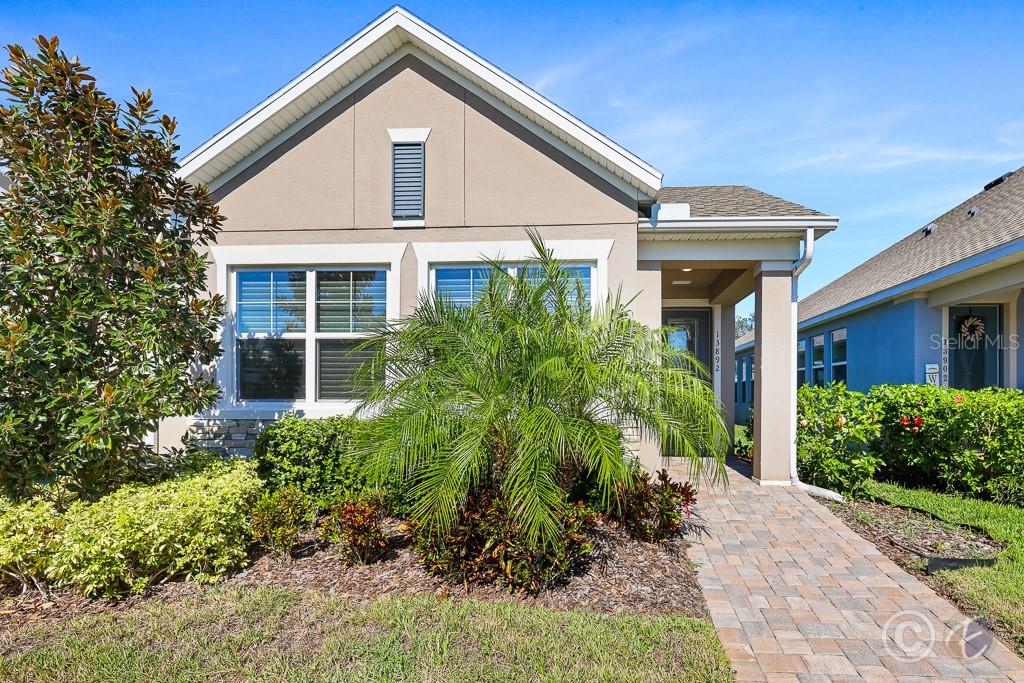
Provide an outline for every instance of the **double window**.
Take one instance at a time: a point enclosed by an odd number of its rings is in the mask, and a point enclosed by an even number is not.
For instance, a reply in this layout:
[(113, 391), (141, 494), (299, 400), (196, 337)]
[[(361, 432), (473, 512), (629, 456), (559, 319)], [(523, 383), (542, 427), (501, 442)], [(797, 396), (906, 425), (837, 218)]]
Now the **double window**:
[[(448, 300), (458, 306), (469, 306), (476, 302), (487, 288), (488, 282), (493, 273), (490, 265), (438, 265), (433, 267), (433, 282), (434, 292), (440, 297)], [(572, 277), (578, 278), (586, 303), (592, 303), (592, 286), (594, 266), (586, 264), (563, 264), (563, 269)], [(511, 264), (503, 267), (512, 275), (517, 275), (519, 270), (525, 267), (527, 277), (541, 277), (536, 267)], [(576, 290), (571, 288), (570, 297), (575, 300)]]
[(358, 369), (373, 353), (372, 349), (358, 348), (373, 331), (386, 320), (388, 269), (380, 267), (349, 268), (240, 270), (235, 273), (235, 326), (237, 397), (238, 401), (318, 401), (351, 400), (359, 397), (359, 388), (354, 381)]
[(847, 330), (843, 328), (831, 331), (831, 380), (834, 382), (841, 382), (846, 383), (847, 379)]

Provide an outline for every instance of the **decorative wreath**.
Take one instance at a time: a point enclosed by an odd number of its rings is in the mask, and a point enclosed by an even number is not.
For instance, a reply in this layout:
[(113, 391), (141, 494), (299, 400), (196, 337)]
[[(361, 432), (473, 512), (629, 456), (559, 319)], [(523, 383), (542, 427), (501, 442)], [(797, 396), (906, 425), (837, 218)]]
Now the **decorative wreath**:
[(985, 335), (985, 328), (984, 321), (977, 316), (972, 316), (967, 317), (962, 323), (960, 327), (960, 334), (961, 338), (971, 340), (981, 340)]

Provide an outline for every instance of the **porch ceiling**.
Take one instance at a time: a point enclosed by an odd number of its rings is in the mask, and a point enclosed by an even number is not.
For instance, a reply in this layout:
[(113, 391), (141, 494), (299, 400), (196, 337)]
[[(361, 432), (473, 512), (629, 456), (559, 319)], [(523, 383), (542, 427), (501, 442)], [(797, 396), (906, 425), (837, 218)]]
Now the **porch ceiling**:
[(662, 261), (662, 299), (705, 299), (714, 304), (720, 303), (725, 304), (736, 303), (753, 291), (753, 268), (756, 262), (748, 261)]

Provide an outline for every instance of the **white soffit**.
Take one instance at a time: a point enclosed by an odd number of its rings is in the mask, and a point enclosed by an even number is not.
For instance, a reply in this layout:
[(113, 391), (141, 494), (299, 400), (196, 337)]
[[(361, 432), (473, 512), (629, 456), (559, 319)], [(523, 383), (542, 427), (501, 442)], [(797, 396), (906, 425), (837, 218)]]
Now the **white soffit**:
[(178, 175), (191, 182), (210, 184), (379, 64), (409, 44), (452, 70), (629, 185), (650, 196), (660, 189), (663, 173), (548, 100), (522, 83), (397, 5), (184, 158)]

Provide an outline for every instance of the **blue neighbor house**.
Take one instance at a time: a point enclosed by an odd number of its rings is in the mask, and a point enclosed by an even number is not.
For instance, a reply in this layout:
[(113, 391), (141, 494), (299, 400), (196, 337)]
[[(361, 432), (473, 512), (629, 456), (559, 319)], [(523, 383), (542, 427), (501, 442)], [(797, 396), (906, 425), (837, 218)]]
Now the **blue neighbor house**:
[[(881, 383), (929, 383), (966, 389), (995, 386), (1024, 388), (1024, 356), (1020, 345), (1024, 326), (1024, 168), (990, 181), (982, 191), (799, 302), (796, 382), (820, 385), (843, 380), (852, 389), (862, 391)], [(736, 373), (735, 392), (737, 421), (745, 421), (753, 402), (754, 332), (736, 339)]]

